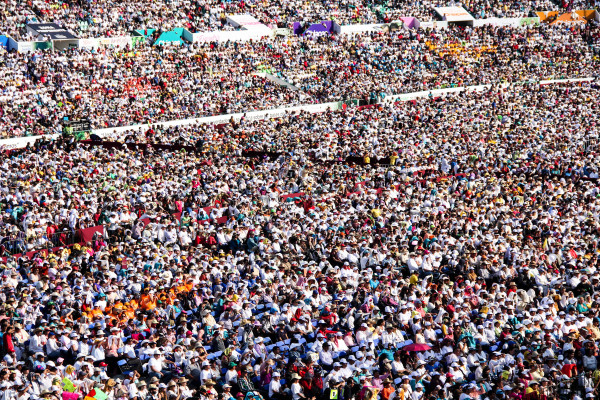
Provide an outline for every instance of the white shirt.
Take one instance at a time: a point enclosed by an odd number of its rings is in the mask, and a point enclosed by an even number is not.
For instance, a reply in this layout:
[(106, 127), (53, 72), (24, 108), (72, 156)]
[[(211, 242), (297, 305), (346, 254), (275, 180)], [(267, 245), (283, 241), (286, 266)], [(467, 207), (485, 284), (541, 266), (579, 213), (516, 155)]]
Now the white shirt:
[(297, 400), (300, 399), (300, 395), (298, 394), (302, 393), (302, 389), (300, 384), (298, 382), (294, 382), (291, 387), (292, 397), (293, 400)]
[(161, 372), (162, 370), (162, 362), (161, 358), (157, 358), (153, 357), (148, 361), (148, 370), (151, 372)]
[(278, 380), (272, 379), (269, 385), (269, 397), (272, 397), (274, 393), (280, 393), (281, 385), (280, 380)]

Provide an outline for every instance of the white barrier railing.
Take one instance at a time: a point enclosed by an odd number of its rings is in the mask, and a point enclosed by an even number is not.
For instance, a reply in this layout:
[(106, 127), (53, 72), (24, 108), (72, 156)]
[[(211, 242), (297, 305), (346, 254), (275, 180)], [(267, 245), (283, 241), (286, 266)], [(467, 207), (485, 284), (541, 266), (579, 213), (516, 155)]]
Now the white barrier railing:
[[(389, 103), (399, 101), (408, 101), (420, 98), (433, 97), (438, 97), (454, 93), (461, 92), (465, 90), (472, 91), (482, 91), (491, 87), (490, 83), (485, 85), (476, 85), (472, 86), (437, 89), (416, 92), (396, 95), (386, 96), (383, 100), (384, 103)], [(571, 79), (558, 79), (537, 81), (538, 84), (543, 85), (559, 83), (591, 82), (596, 78), (573, 78)], [(524, 81), (516, 84), (501, 84), (502, 87), (517, 86), (528, 82)]]
[[(147, 130), (150, 126), (161, 125), (165, 127), (200, 124), (217, 124), (226, 123), (232, 120), (238, 121), (245, 116), (248, 121), (269, 118), (277, 118), (289, 113), (304, 111), (312, 113), (341, 109), (341, 102), (327, 102), (329, 103), (312, 104), (257, 111), (253, 111), (189, 119), (176, 120), (146, 124), (141, 124), (110, 128), (92, 130), (93, 133), (103, 138), (111, 138), (115, 139), (125, 132), (132, 131)], [(390, 103), (401, 101), (408, 101), (431, 96), (437, 97), (466, 90), (471, 91), (482, 91), (493, 85), (475, 85), (473, 86), (430, 90), (384, 97), (383, 103)], [(58, 133), (53, 135), (33, 136), (4, 139), (0, 140), (0, 149), (10, 149), (23, 148), (41, 138), (54, 139), (60, 136)], [(539, 85), (545, 85), (557, 83), (592, 82), (597, 78), (582, 78), (547, 80), (538, 81)], [(520, 82), (516, 84), (503, 84), (502, 87), (517, 86), (527, 82)]]
[(141, 124), (129, 126), (112, 128), (98, 129), (93, 130), (93, 133), (101, 137), (108, 137), (114, 134), (119, 134), (128, 131), (147, 130), (150, 126), (161, 125), (165, 127), (204, 124), (218, 124), (227, 123), (232, 120), (238, 121), (243, 117), (250, 121), (259, 119), (280, 117), (289, 113), (294, 113), (300, 111), (304, 111), (314, 113), (327, 111), (328, 109), (337, 110), (339, 106), (339, 102), (327, 102), (329, 103), (312, 104), (272, 109), (242, 113), (236, 113), (213, 116), (153, 123), (151, 124)]

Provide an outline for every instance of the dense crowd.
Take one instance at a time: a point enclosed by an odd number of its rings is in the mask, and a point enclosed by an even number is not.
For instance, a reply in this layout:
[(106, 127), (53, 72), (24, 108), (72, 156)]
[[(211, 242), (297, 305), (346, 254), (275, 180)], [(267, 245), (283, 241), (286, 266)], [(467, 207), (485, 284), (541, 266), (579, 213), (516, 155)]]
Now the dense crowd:
[[(120, 36), (139, 28), (150, 39), (123, 49), (8, 52), (0, 48), (0, 138), (62, 133), (67, 121), (88, 119), (93, 128), (130, 127), (80, 141), (68, 134), (42, 138), (22, 149), (0, 149), (0, 400), (586, 400), (600, 397), (600, 133), (599, 28), (597, 24), (414, 29), (314, 37), (272, 37), (256, 41), (153, 46), (153, 36), (179, 26), (194, 32), (230, 29), (226, 15), (250, 14), (269, 26), (288, 27), (293, 23), (333, 19), (342, 24), (389, 22), (408, 15), (428, 22), (438, 1), (319, 0), (290, 2), (193, 0), (121, 1), (53, 0), (7, 1), (0, 4), (0, 32), (25, 40), (27, 22), (55, 22), (81, 37)], [(529, 16), (535, 10), (590, 8), (594, 1), (548, 2), (466, 0), (460, 4), (477, 18)], [(410, 101), (392, 101), (394, 94), (487, 84), (441, 96), (425, 93)], [(242, 112), (243, 116), (208, 124), (169, 121)], [(283, 112), (275, 108), (333, 102), (327, 110)], [(589, 77), (583, 81), (542, 84), (542, 80)], [(268, 110), (261, 120), (246, 112)]]
[(598, 54), (592, 46), (597, 41), (600, 31), (596, 24), (568, 29), (552, 27), (544, 25), (518, 28), (487, 26), (475, 28), (454, 28), (427, 31), (409, 30), (401, 33), (381, 34), (370, 34), (359, 36), (323, 37), (315, 42), (303, 42), (296, 45), (302, 48), (300, 63), (296, 62), (288, 69), (286, 64), (279, 73), (302, 90), (320, 100), (332, 100), (343, 98), (376, 99), (389, 95), (456, 86), (466, 86), (502, 82), (516, 82), (543, 79), (586, 77), (594, 76), (598, 66)]
[[(421, 21), (430, 21), (437, 18), (432, 8), (454, 4), (430, 0), (407, 1), (401, 0), (321, 0), (314, 2), (298, 0), (291, 2), (268, 2), (255, 0), (235, 2), (215, 0), (162, 0), (149, 3), (137, 0), (116, 1), (108, 0), (95, 1), (75, 0), (35, 0), (24, 2), (16, 0), (6, 0), (0, 6), (0, 34), (6, 34), (18, 40), (34, 40), (33, 36), (27, 32), (26, 25), (33, 22), (53, 22), (67, 29), (79, 38), (89, 38), (127, 36), (136, 30), (161, 29), (166, 31), (173, 28), (185, 28), (192, 32), (197, 32), (236, 29), (226, 21), (229, 14), (251, 14), (269, 27), (291, 27), (294, 22), (307, 22), (314, 23), (324, 20), (335, 20), (339, 25), (381, 23), (387, 23), (403, 17), (414, 17)], [(467, 0), (456, 4), (464, 7), (476, 18), (505, 17), (531, 17), (535, 11), (545, 11), (570, 9), (593, 9), (597, 7), (596, 0), (553, 1), (549, 0), (523, 1), (519, 0), (501, 1)]]
[(244, 10), (236, 3), (199, 0), (188, 1), (178, 0), (166, 0), (154, 1), (150, 3), (136, 0), (118, 1), (48, 0), (38, 0), (27, 2), (8, 0), (1, 5), (0, 21), (3, 33), (8, 34), (19, 40), (34, 39), (26, 30), (26, 24), (33, 22), (53, 22), (67, 29), (78, 38), (127, 36), (136, 30), (161, 29), (166, 31), (175, 28), (185, 28), (193, 32), (235, 29), (227, 21), (226, 16)]
[(481, 19), (494, 17), (501, 18), (511, 18), (536, 16), (535, 11), (554, 11), (560, 9), (556, 3), (549, 0), (531, 1), (503, 1), (495, 0), (491, 1), (473, 0), (475, 1), (466, 0), (464, 6), (474, 18)]
[[(199, 126), (129, 132), (116, 147), (103, 142), (39, 141), (33, 146), (0, 155), (2, 206), (1, 249), (5, 257), (1, 277), (1, 391), (5, 398), (120, 399), (328, 400), (519, 399), (530, 400), (596, 398), (599, 385), (598, 344), (600, 340), (598, 256), (598, 124), (592, 117), (600, 108), (597, 82), (574, 84), (501, 88), (360, 109), (333, 110), (320, 114), (297, 113), (260, 121), (235, 120), (223, 127)], [(75, 232), (93, 226), (104, 227), (92, 239), (74, 245)], [(164, 144), (179, 135), (179, 144), (193, 143), (196, 148), (153, 148), (152, 143)], [(13, 253), (55, 248), (23, 257)]]
[(114, 52), (108, 51), (73, 50), (57, 53), (43, 51), (29, 54), (7, 53), (0, 63), (0, 68), (5, 72), (1, 77), (0, 114), (4, 122), (0, 127), (0, 136), (8, 137), (60, 132), (60, 125), (65, 118), (88, 118), (95, 128), (129, 125), (142, 122), (151, 122), (214, 115), (299, 104), (307, 96), (300, 92), (288, 89), (264, 77), (256, 76), (261, 57), (254, 59), (250, 49), (242, 49), (235, 43), (214, 48), (208, 45), (184, 48), (139, 46), (133, 51)]
[[(373, 103), (391, 95), (449, 87), (497, 83), (514, 83), (533, 80), (592, 77), (597, 75), (599, 58), (596, 44), (600, 36), (600, 29), (594, 23), (568, 28), (554, 26), (504, 27), (451, 28), (443, 30), (405, 29), (393, 32), (329, 36), (312, 39), (301, 37), (281, 37), (252, 42), (190, 44), (182, 48), (140, 44), (134, 48), (120, 51), (73, 49), (62, 52), (38, 51), (26, 54), (8, 53), (0, 60), (0, 116), (3, 122), (0, 126), (0, 137), (8, 137), (61, 132), (60, 124), (66, 119), (88, 118), (95, 129), (283, 107), (303, 104), (356, 99)], [(265, 76), (265, 72), (288, 82), (295, 86), (284, 86)]]

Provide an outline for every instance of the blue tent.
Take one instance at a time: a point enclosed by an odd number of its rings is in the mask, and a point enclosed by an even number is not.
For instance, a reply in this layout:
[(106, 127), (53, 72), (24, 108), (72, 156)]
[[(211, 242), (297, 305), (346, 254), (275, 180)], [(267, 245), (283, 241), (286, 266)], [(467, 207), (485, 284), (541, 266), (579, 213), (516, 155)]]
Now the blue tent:
[(183, 28), (176, 28), (167, 32), (163, 32), (155, 42), (154, 45), (171, 44), (183, 44), (184, 42), (182, 37), (183, 33)]

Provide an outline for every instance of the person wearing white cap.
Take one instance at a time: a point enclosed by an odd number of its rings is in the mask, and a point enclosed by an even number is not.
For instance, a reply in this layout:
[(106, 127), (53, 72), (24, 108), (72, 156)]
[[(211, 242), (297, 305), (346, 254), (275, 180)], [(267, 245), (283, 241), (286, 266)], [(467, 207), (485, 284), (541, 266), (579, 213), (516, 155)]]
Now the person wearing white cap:
[[(413, 400), (420, 400), (423, 398), (424, 394), (424, 385), (420, 383), (417, 383), (415, 387), (415, 391), (413, 391), (411, 398)], [(465, 399), (461, 399), (459, 400), (463, 400)]]
[(204, 360), (201, 365), (201, 369), (199, 377), (200, 382), (202, 385), (207, 381), (212, 378), (212, 372), (210, 368), (210, 363), (208, 360)]
[(344, 360), (343, 359), (341, 363), (342, 365), (342, 374), (347, 378), (354, 374), (354, 372), (358, 369), (355, 356), (354, 355), (350, 355), (346, 360), (346, 364), (344, 364)]
[(353, 372), (349, 362), (347, 359), (341, 359), (340, 362), (341, 368), (339, 372), (342, 379), (347, 379), (351, 376)]
[(357, 342), (367, 341), (372, 335), (372, 333), (369, 329), (367, 324), (366, 323), (362, 323), (358, 332), (355, 334)]
[(324, 388), (329, 387), (329, 381), (330, 383), (333, 379), (334, 383), (338, 378), (342, 378), (343, 377), (342, 366), (340, 362), (334, 362), (333, 365), (333, 369), (327, 375), (323, 381)]
[(163, 378), (164, 372), (163, 374), (164, 365), (162, 353), (158, 348), (152, 353), (152, 357), (149, 359), (147, 367), (150, 377), (156, 377), (159, 379)]
[(317, 352), (317, 353), (321, 351), (323, 347), (323, 344), (326, 343), (325, 338), (325, 337), (322, 333), (318, 333), (315, 341), (309, 345), (312, 351)]
[(272, 375), (271, 383), (270, 381), (268, 388), (268, 392), (269, 398), (273, 400), (277, 400), (281, 398), (280, 396), (282, 395), (281, 390), (281, 386), (280, 373), (275, 371)]

